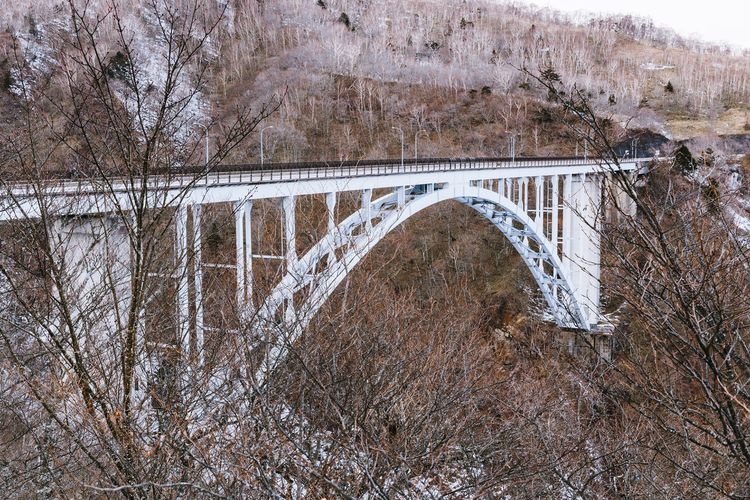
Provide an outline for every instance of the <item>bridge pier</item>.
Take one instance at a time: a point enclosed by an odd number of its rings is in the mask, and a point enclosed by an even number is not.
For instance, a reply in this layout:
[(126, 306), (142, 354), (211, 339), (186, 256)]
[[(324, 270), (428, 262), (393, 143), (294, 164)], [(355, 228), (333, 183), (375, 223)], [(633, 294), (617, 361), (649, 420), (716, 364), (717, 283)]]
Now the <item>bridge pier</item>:
[(400, 186), (396, 188), (397, 196), (397, 206), (399, 209), (404, 207), (405, 203), (405, 188), (404, 186)]
[(60, 274), (58, 278), (62, 289), (58, 289), (59, 298), (69, 303), (72, 311), (72, 321), (82, 328), (87, 335), (97, 337), (116, 333), (121, 330), (127, 313), (131, 290), (130, 253), (130, 241), (124, 224), (115, 217), (104, 216), (56, 218), (48, 229), (51, 251), (56, 258)]
[(635, 174), (627, 172), (620, 172), (618, 173), (610, 173), (605, 180), (605, 191), (608, 198), (606, 206), (606, 218), (608, 222), (615, 223), (620, 222), (625, 218), (635, 216), (637, 209), (635, 200), (631, 197), (623, 187), (621, 182), (614, 179), (615, 174), (625, 177), (624, 181), (633, 185)]
[[(284, 220), (285, 259), (286, 269), (286, 273), (290, 273), (294, 274), (298, 257), (296, 245), (296, 200), (295, 196), (287, 196), (282, 199), (282, 208)], [(291, 325), (296, 316), (293, 295), (286, 300), (283, 315), (285, 322)], [(296, 275), (294, 280), (301, 280), (302, 276)]]
[(202, 366), (204, 361), (204, 315), (203, 292), (203, 274), (202, 251), (202, 205), (198, 204), (191, 205), (192, 213), (193, 242), (194, 276), (194, 296), (195, 318), (195, 343), (199, 366)]
[[(335, 192), (327, 192), (325, 196), (326, 200), (327, 216), (327, 228), (328, 234), (334, 234), (336, 228), (335, 215), (337, 196)], [(332, 245), (328, 252), (327, 264), (332, 265), (336, 260), (333, 246)], [(401, 189), (401, 195), (403, 198), (403, 186)]]
[(372, 189), (364, 189), (362, 192), (362, 199), (361, 203), (363, 214), (362, 218), (365, 225), (366, 230), (370, 230), (372, 227)]
[(589, 325), (597, 324), (602, 317), (599, 309), (600, 301), (600, 242), (602, 189), (600, 176), (580, 174), (566, 178), (569, 192), (567, 212), (569, 228), (567, 232), (568, 250), (566, 254), (574, 296), (583, 308)]
[(252, 200), (240, 200), (235, 205), (235, 233), (236, 255), (235, 259), (237, 282), (237, 305), (240, 318), (248, 318), (252, 317), (253, 301), (253, 284), (252, 223)]
[(581, 359), (585, 359), (596, 363), (603, 361), (608, 363), (612, 361), (612, 356), (613, 340), (612, 335), (613, 329), (610, 324), (595, 328), (591, 331), (585, 332), (568, 330), (563, 332), (560, 341), (561, 346), (565, 348), (570, 355)]
[(551, 201), (551, 232), (550, 239), (551, 240), (557, 253), (561, 252), (560, 246), (559, 225), (560, 200), (559, 197), (559, 175), (553, 175), (552, 178)]
[(175, 272), (177, 280), (176, 317), (176, 325), (177, 339), (183, 353), (187, 356), (190, 352), (190, 334), (189, 327), (190, 323), (189, 304), (188, 265), (188, 233), (187, 229), (188, 217), (188, 211), (186, 205), (181, 205), (177, 207), (175, 215), (175, 249), (174, 253), (175, 267)]
[(535, 194), (535, 204), (534, 219), (537, 224), (538, 230), (544, 232), (544, 217), (543, 213), (544, 199), (544, 182), (542, 176), (538, 176), (534, 178)]

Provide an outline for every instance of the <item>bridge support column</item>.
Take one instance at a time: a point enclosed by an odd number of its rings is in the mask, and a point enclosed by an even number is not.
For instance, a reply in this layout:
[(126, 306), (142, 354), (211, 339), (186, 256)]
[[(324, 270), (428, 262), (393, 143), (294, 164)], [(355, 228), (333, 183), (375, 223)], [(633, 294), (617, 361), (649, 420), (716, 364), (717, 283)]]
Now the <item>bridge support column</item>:
[(396, 188), (397, 202), (397, 207), (402, 209), (405, 205), (405, 188), (404, 186), (400, 186)]
[(253, 313), (253, 286), (252, 221), (252, 200), (243, 200), (235, 203), (235, 223), (236, 279), (237, 283), (236, 298), (238, 313), (241, 319), (249, 319)]
[(335, 209), (337, 200), (335, 192), (328, 192), (325, 196), (326, 200), (327, 214), (327, 231), (332, 232), (335, 228)]
[[(294, 196), (283, 197), (282, 204), (282, 208), (284, 220), (285, 248), (285, 259), (286, 267), (288, 274), (296, 266), (298, 258), (296, 246), (296, 200)], [(284, 312), (284, 319), (287, 324), (291, 325), (297, 315), (294, 308), (294, 299), (292, 295), (286, 302), (286, 306)], [(301, 278), (297, 275), (296, 279)]]
[(195, 337), (196, 351), (199, 365), (203, 366), (204, 325), (203, 284), (202, 251), (202, 206), (199, 204), (193, 204), (192, 210), (193, 246), (194, 270), (194, 287), (195, 293), (194, 297), (195, 305)]
[(252, 246), (252, 210), (253, 204), (252, 200), (246, 200), (244, 204), (244, 252), (245, 257), (244, 262), (244, 284), (245, 308), (244, 313), (247, 318), (250, 318), (254, 312), (253, 299), (253, 269)]
[(605, 179), (606, 185), (605, 191), (608, 198), (606, 208), (606, 217), (608, 221), (615, 223), (622, 220), (627, 217), (632, 217), (636, 215), (636, 203), (627, 193), (620, 183), (623, 182), (632, 182), (632, 174), (624, 172), (618, 173), (627, 179), (616, 180), (614, 177), (619, 174), (613, 173), (609, 174)]
[[(528, 215), (529, 209), (529, 205), (528, 188), (529, 182), (527, 177), (523, 177), (520, 181), (519, 190), (519, 196), (521, 199), (521, 211)], [(524, 234), (523, 241), (524, 246), (527, 246), (529, 241), (528, 237)]]
[(586, 176), (582, 174), (573, 176), (570, 199), (573, 211), (570, 227), (568, 234), (571, 244), (569, 257), (570, 263), (570, 273), (574, 295), (583, 308), (589, 325), (594, 325), (601, 320), (600, 308), (600, 236), (599, 232), (601, 228), (601, 177), (595, 174)]
[(362, 201), (363, 217), (363, 221), (367, 230), (369, 230), (372, 228), (372, 224), (371, 220), (372, 216), (372, 189), (364, 189), (362, 192)]
[(543, 209), (544, 189), (543, 178), (538, 175), (535, 179), (535, 217), (534, 219), (541, 234), (544, 234), (544, 224)]
[(555, 249), (559, 255), (560, 249), (559, 226), (559, 175), (553, 175), (551, 182), (552, 183), (551, 190), (551, 234), (549, 239), (553, 244)]
[[(325, 196), (326, 200), (327, 214), (327, 230), (328, 234), (334, 234), (336, 226), (335, 218), (336, 196), (337, 196), (335, 192), (328, 192)], [(331, 265), (336, 261), (334, 249), (336, 245), (334, 241), (328, 253), (328, 265)]]
[(184, 357), (190, 354), (189, 310), (188, 253), (188, 233), (187, 229), (188, 213), (186, 205), (181, 205), (177, 207), (175, 217), (175, 269), (177, 276), (177, 290), (176, 321), (177, 339)]
[[(570, 178), (569, 194), (566, 198), (568, 206), (568, 227), (563, 229), (566, 234), (568, 249), (567, 257), (568, 273), (570, 278), (573, 295), (579, 303), (584, 291), (582, 288), (584, 286), (582, 276), (585, 268), (581, 265), (582, 251), (582, 215), (581, 210), (584, 203), (585, 194), (583, 191), (583, 182), (580, 175), (571, 175)], [(587, 320), (589, 316), (588, 310), (584, 310)]]
[(296, 215), (295, 211), (296, 201), (294, 196), (289, 196), (282, 199), (282, 208), (284, 220), (285, 258), (288, 270), (297, 262), (296, 237)]
[(244, 231), (243, 227), (245, 206), (243, 201), (235, 202), (234, 210), (235, 224), (235, 251), (236, 281), (237, 285), (236, 292), (237, 313), (241, 315), (245, 309), (245, 291), (244, 252)]
[(563, 179), (563, 192), (562, 221), (562, 246), (563, 264), (567, 272), (571, 272), (572, 246), (572, 241), (574, 237), (572, 225), (572, 188), (573, 178), (572, 174), (568, 174)]
[(126, 228), (118, 219), (104, 215), (100, 217), (60, 219), (51, 222), (49, 229), (51, 251), (56, 257), (61, 274), (59, 278), (63, 289), (58, 291), (72, 307), (71, 320), (81, 327), (81, 341), (85, 342), (87, 336), (95, 337), (116, 335), (127, 312), (127, 304), (130, 299), (131, 273), (130, 268), (130, 244)]
[[(618, 206), (620, 206), (624, 215), (631, 217), (635, 217), (637, 213), (637, 207), (636, 200), (631, 197), (626, 191), (626, 190), (618, 186)], [(622, 174), (630, 185), (635, 186), (637, 174), (637, 172), (622, 172)]]
[[(514, 202), (514, 186), (513, 179), (509, 178), (505, 178), (503, 182), (503, 192), (505, 197), (512, 202)], [(506, 218), (506, 224), (512, 225), (512, 218), (509, 214)]]
[[(59, 331), (64, 336), (77, 339), (82, 357), (87, 358), (93, 353), (104, 357), (91, 360), (91, 376), (111, 379), (113, 384), (121, 384), (122, 378), (113, 372), (120, 363), (120, 359), (115, 359), (116, 350), (126, 348), (122, 341), (129, 342), (128, 322), (132, 297), (131, 242), (126, 225), (118, 218), (103, 214), (81, 218), (75, 217), (54, 219), (48, 226), (49, 245), (56, 262), (56, 268), (53, 272), (60, 272), (51, 286), (61, 285), (53, 291), (55, 302), (48, 318), (38, 318), (48, 328)], [(148, 371), (145, 356), (145, 315), (141, 301), (135, 328), (135, 357), (137, 381), (129, 390), (146, 390)], [(63, 312), (58, 305), (64, 302), (68, 308)], [(72, 347), (68, 347), (68, 355), (73, 358)]]

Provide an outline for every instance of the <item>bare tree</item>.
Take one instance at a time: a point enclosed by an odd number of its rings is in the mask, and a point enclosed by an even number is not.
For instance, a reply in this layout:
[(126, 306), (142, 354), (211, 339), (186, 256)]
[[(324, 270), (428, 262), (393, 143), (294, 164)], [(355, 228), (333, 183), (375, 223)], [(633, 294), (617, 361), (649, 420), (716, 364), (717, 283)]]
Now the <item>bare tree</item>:
[[(186, 248), (180, 248), (179, 218), (185, 217), (185, 198), (191, 187), (240, 144), (279, 103), (253, 110), (240, 108), (233, 118), (214, 122), (200, 113), (208, 88), (212, 40), (218, 36), (226, 7), (213, 8), (197, 0), (177, 5), (153, 0), (142, 4), (147, 21), (141, 25), (123, 13), (117, 1), (106, 11), (72, 1), (68, 3), (69, 24), (57, 34), (56, 66), (39, 75), (17, 51), (20, 96), (18, 129), (2, 141), (3, 244), (0, 266), (4, 309), (0, 323), (3, 362), (12, 381), (6, 411), (14, 413), (22, 430), (10, 447), (18, 460), (27, 464), (7, 486), (6, 491), (29, 488), (27, 481), (44, 481), (39, 490), (63, 496), (72, 491), (117, 492), (129, 497), (154, 496), (163, 488), (197, 492), (217, 471), (211, 460), (200, 457), (215, 425), (209, 410), (227, 402), (219, 400), (207, 406), (207, 391), (219, 390), (189, 351), (198, 347), (185, 327), (191, 319), (176, 317), (174, 303), (187, 288)], [(196, 134), (195, 121), (200, 120), (215, 134), (212, 155), (202, 163), (202, 136)], [(183, 170), (193, 163), (203, 165), (196, 169)]]
[(747, 297), (748, 283), (748, 247), (729, 210), (732, 194), (722, 193), (718, 181), (709, 179), (702, 185), (698, 176), (683, 173), (668, 160), (653, 164), (642, 188), (635, 177), (617, 174), (618, 159), (612, 140), (611, 121), (596, 115), (584, 90), (573, 86), (565, 89), (552, 67), (536, 73), (527, 72), (567, 114), (568, 124), (602, 160), (602, 168), (610, 173), (609, 191), (611, 201), (623, 200), (618, 191), (637, 207), (637, 214), (618, 206), (618, 217), (601, 232), (607, 279), (614, 283), (612, 300), (622, 303), (627, 325), (622, 332), (619, 360), (613, 365), (618, 379), (632, 395), (626, 405), (629, 412), (644, 416), (656, 435), (641, 445), (640, 454), (658, 457), (659, 466), (706, 493), (740, 497), (748, 494), (750, 403), (748, 388), (750, 360)]

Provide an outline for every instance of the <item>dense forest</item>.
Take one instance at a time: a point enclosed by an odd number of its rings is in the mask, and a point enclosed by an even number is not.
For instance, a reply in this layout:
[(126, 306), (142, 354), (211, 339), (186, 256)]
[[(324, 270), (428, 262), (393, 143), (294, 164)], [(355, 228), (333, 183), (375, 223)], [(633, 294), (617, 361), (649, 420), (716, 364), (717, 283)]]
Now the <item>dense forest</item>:
[[(54, 223), (44, 217), (0, 224), (0, 490), (10, 497), (406, 497), (748, 497), (750, 488), (750, 320), (748, 297), (750, 244), (750, 53), (697, 42), (633, 16), (575, 18), (523, 4), (474, 0), (172, 0), (39, 2), (28, 0), (9, 5), (0, 14), (0, 190), (11, 201), (19, 181), (33, 194), (53, 175), (99, 180), (125, 179), (136, 187), (155, 172), (201, 164), (208, 147), (204, 174), (220, 164), (260, 162), (262, 132), (265, 162), (398, 158), (404, 147), (407, 157), (487, 157), (517, 155), (591, 154), (616, 161), (625, 154), (658, 157), (639, 178), (620, 180), (637, 205), (637, 215), (619, 214), (601, 227), (603, 311), (612, 324), (611, 359), (601, 359), (592, 336), (558, 329), (548, 321), (534, 280), (513, 247), (470, 209), (455, 203), (440, 204), (414, 217), (382, 242), (353, 270), (266, 382), (254, 377), (259, 346), (236, 302), (232, 272), (223, 272), (234, 257), (233, 207), (218, 204), (204, 213), (204, 258), (216, 267), (205, 279), (207, 319), (214, 327), (201, 353), (182, 352), (175, 318), (174, 209), (163, 199), (149, 206), (150, 192), (133, 194), (134, 212), (111, 209), (128, 242), (133, 268), (127, 289), (74, 290), (49, 235)], [(280, 207), (256, 202), (258, 253), (281, 253)], [(301, 252), (325, 231), (324, 198), (309, 196), (297, 205)], [(255, 270), (256, 295), (267, 291), (281, 270), (272, 260)], [(111, 305), (125, 306), (120, 324), (106, 324)], [(357, 203), (355, 194), (338, 200), (341, 218)]]

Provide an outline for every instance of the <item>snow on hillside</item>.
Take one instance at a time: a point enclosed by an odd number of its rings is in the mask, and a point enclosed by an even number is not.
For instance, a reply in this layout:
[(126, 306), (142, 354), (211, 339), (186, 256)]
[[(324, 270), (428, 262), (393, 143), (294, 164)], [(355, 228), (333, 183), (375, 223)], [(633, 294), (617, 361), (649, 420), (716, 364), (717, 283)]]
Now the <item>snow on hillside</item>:
[[(136, 124), (147, 129), (153, 126), (167, 83), (169, 68), (175, 61), (166, 36), (169, 32), (164, 20), (155, 16), (149, 6), (141, 3), (138, 9), (123, 9), (116, 12), (124, 32), (122, 38), (117, 36), (115, 14), (109, 3), (91, 2), (87, 5), (86, 15), (107, 14), (95, 35), (98, 53), (110, 60), (123, 49), (121, 40), (127, 40), (133, 61), (127, 61), (135, 70), (139, 95), (135, 95), (129, 84), (112, 81), (117, 93)], [(57, 50), (65, 45), (74, 34), (73, 22), (65, 15), (67, 7), (60, 3), (40, 4), (28, 1), (28, 9), (22, 17), (19, 13), (25, 10), (16, 4), (17, 9), (8, 9), (0, 17), (0, 24), (11, 32), (15, 41), (14, 56), (19, 62), (10, 68), (10, 92), (19, 97), (32, 97), (40, 81), (57, 71), (60, 63), (56, 58)], [(177, 141), (186, 139), (191, 132), (194, 124), (205, 121), (210, 111), (210, 105), (201, 91), (193, 86), (194, 75), (184, 70), (177, 77), (175, 90), (171, 90), (167, 108), (172, 109), (171, 118), (180, 117), (170, 125)], [(218, 46), (209, 39), (203, 48), (207, 58), (218, 57)], [(194, 35), (200, 38), (202, 34), (197, 29)]]

